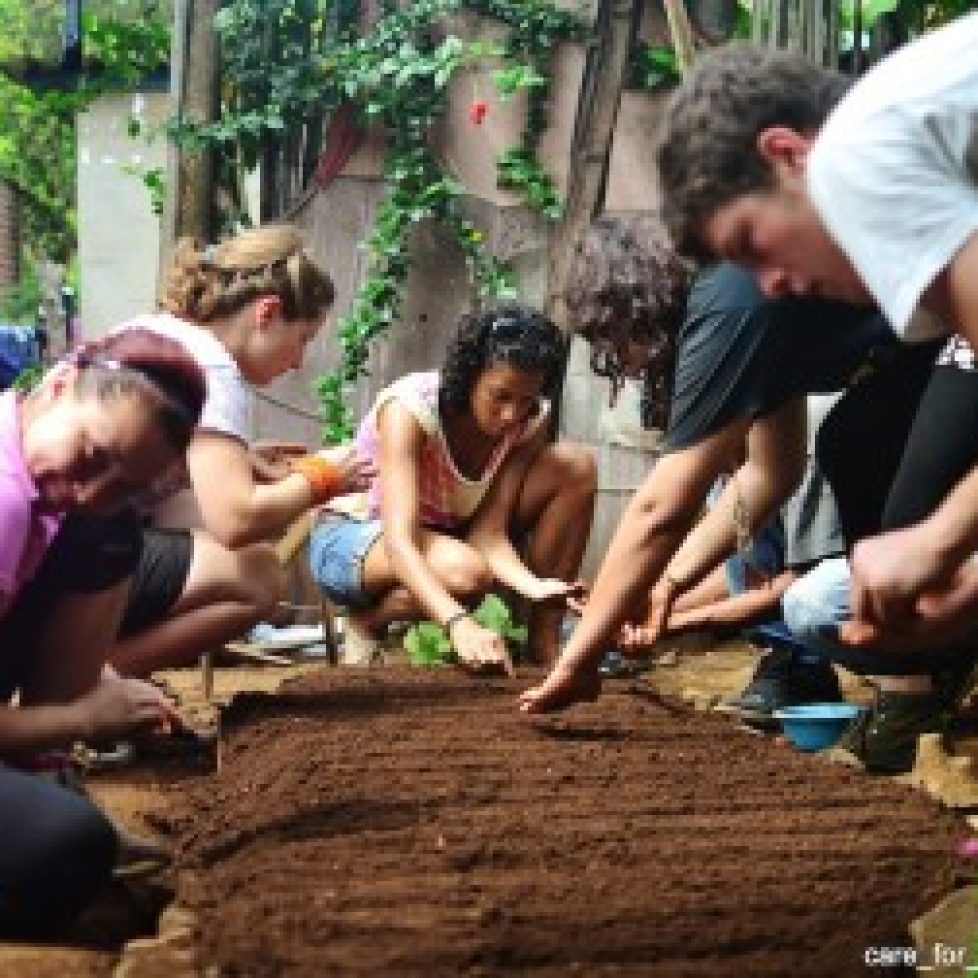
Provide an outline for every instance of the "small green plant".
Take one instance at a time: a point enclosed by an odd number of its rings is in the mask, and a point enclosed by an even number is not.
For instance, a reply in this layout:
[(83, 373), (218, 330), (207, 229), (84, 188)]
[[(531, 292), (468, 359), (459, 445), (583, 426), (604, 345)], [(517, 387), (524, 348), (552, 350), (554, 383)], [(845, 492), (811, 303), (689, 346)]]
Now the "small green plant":
[(517, 625), (509, 608), (503, 600), (495, 594), (491, 593), (486, 595), (480, 605), (473, 613), (473, 618), (478, 624), (487, 629), (495, 632), (511, 643), (518, 645), (525, 645), (528, 636), (526, 627)]
[[(421, 667), (452, 664), (458, 660), (450, 640), (444, 629), (434, 621), (426, 620), (415, 624), (404, 636), (404, 646), (412, 666)], [(500, 635), (511, 645), (523, 646), (527, 640), (527, 627), (517, 625), (507, 604), (496, 594), (491, 593), (486, 595), (478, 607), (472, 614), (472, 618), (481, 626)]]
[(457, 659), (449, 639), (443, 628), (435, 622), (428, 620), (416, 623), (404, 636), (404, 646), (408, 654), (409, 661), (413, 667), (422, 667), (451, 664)]

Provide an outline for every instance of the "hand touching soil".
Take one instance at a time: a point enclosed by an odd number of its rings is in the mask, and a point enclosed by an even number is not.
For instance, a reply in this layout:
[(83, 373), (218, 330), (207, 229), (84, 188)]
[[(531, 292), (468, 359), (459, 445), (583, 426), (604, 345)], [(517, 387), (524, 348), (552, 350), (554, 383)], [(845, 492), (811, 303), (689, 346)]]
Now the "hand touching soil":
[(542, 684), (524, 691), (520, 697), (520, 711), (528, 713), (542, 713), (561, 710), (580, 702), (589, 702), (597, 699), (601, 690), (601, 680), (596, 668), (591, 666), (579, 666), (575, 668), (558, 663), (550, 673)]
[(461, 664), (466, 667), (481, 671), (499, 669), (509, 675), (513, 675), (513, 667), (505, 639), (497, 633), (482, 627), (470, 617), (466, 616), (458, 619), (451, 629), (450, 637)]
[(112, 670), (105, 670), (95, 688), (77, 702), (86, 739), (97, 741), (149, 731), (168, 732), (179, 719), (173, 704), (155, 685), (138, 679), (121, 677)]

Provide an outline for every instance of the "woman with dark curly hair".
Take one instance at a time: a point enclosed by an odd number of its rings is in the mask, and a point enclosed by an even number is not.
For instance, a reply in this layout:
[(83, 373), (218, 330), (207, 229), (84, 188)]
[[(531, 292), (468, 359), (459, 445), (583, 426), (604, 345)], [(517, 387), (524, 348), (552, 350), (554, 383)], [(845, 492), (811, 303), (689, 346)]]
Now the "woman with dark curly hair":
[(594, 372), (611, 380), (612, 399), (616, 397), (626, 376), (638, 376), (643, 380), (642, 423), (647, 427), (665, 429), (671, 400), (677, 336), (682, 325), (692, 269), (660, 237), (660, 226), (647, 216), (626, 220), (605, 216), (596, 220), (576, 248), (573, 275), (564, 297), (572, 328), (592, 345), (591, 365)]
[[(374, 657), (377, 639), (391, 621), (427, 616), (444, 625), (462, 664), (510, 666), (503, 640), (474, 621), (468, 610), (497, 580), (534, 603), (529, 650), (538, 660), (551, 664), (557, 657), (560, 619), (577, 573), (590, 530), (596, 484), (595, 466), (590, 455), (577, 445), (548, 443), (548, 395), (556, 390), (562, 363), (563, 342), (554, 324), (541, 314), (517, 305), (463, 318), (447, 352), (443, 370), (409, 374), (382, 391), (360, 427), (356, 446), (361, 457), (376, 462), (379, 474), (366, 494), (332, 501), (312, 535), (310, 557), (314, 576), (330, 598), (350, 609), (343, 660), (364, 665)], [(512, 534), (530, 538), (523, 561), (513, 543)]]
[[(816, 299), (767, 301), (746, 270), (725, 262), (702, 270), (694, 278), (664, 243), (663, 233), (647, 218), (606, 218), (590, 226), (574, 255), (565, 299), (573, 328), (593, 342), (595, 367), (618, 384), (627, 376), (644, 378), (646, 422), (665, 427), (663, 454), (624, 511), (579, 624), (547, 680), (521, 697), (525, 711), (546, 711), (596, 696), (600, 688), (599, 665), (603, 652), (627, 622), (648, 619), (641, 635), (643, 643), (678, 627), (682, 616), (704, 593), (697, 586), (726, 585), (718, 568), (731, 553), (726, 538), (735, 527), (738, 548), (746, 555), (752, 539), (794, 495), (808, 466), (806, 395), (844, 390), (857, 376), (879, 388), (893, 381), (911, 397), (911, 380), (929, 370), (928, 351), (901, 350), (884, 322), (871, 311)], [(753, 682), (736, 700), (745, 713), (769, 716), (783, 704), (838, 696), (831, 668), (814, 656), (766, 657)], [(805, 556), (784, 563), (798, 569), (836, 551), (820, 488), (793, 530), (792, 550)], [(712, 623), (724, 625), (776, 609), (779, 595), (767, 586), (721, 610)], [(881, 467), (879, 445), (849, 482), (869, 501)], [(719, 476), (734, 473), (713, 509), (700, 521), (706, 495)]]

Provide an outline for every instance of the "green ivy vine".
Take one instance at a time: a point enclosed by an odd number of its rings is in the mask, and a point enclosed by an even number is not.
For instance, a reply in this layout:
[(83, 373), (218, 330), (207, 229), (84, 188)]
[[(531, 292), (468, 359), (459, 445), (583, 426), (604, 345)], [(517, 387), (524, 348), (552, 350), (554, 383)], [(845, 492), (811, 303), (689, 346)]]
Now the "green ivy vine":
[(657, 91), (677, 85), (682, 78), (675, 53), (671, 45), (643, 41), (635, 44), (632, 50), (629, 67), (628, 83), (631, 88), (649, 91)]
[[(365, 245), (371, 265), (351, 311), (337, 327), (342, 359), (336, 370), (316, 381), (327, 442), (341, 441), (352, 433), (353, 418), (346, 402), (350, 387), (365, 374), (371, 344), (397, 320), (409, 262), (408, 236), (418, 223), (434, 218), (450, 230), (461, 248), (477, 293), (484, 299), (514, 295), (514, 271), (489, 253), (482, 231), (463, 215), (463, 188), (430, 150), (427, 138), (435, 121), (446, 113), (448, 84), (459, 69), (480, 61), (496, 64), (492, 79), (503, 100), (525, 90), (529, 109), (519, 144), (505, 151), (497, 162), (497, 181), (552, 221), (560, 218), (564, 206), (551, 178), (536, 160), (539, 141), (545, 128), (554, 50), (558, 42), (584, 38), (584, 21), (544, 0), (416, 0), (402, 8), (393, 0), (383, 0), (379, 22), (361, 37), (356, 34), (359, 9), (355, 0), (328, 6), (316, 0), (230, 0), (217, 16), (216, 27), (223, 43), (223, 105), (220, 120), (206, 126), (184, 118), (171, 122), (171, 135), (191, 150), (217, 149), (235, 154), (243, 166), (252, 167), (268, 143), (290, 139), (289, 132), (351, 109), (358, 124), (380, 124), (386, 136), (385, 177), (389, 188)], [(439, 19), (466, 9), (496, 19), (510, 28), (501, 43), (470, 42), (438, 30)]]

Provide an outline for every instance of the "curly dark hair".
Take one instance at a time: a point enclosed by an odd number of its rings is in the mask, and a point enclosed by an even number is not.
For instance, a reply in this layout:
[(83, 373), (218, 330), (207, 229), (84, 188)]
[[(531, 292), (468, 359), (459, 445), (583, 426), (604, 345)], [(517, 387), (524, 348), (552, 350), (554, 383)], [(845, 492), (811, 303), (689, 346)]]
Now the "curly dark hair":
[(670, 99), (660, 124), (657, 151), (663, 218), (678, 251), (699, 260), (713, 258), (700, 236), (700, 228), (717, 210), (742, 195), (767, 191), (775, 185), (774, 172), (757, 150), (758, 133), (771, 126), (788, 126), (800, 132), (816, 132), (849, 88), (850, 79), (833, 70), (814, 64), (798, 53), (732, 42), (699, 58)]
[(557, 389), (564, 362), (565, 342), (553, 322), (539, 311), (520, 305), (507, 305), (487, 311), (463, 316), (448, 347), (441, 375), (439, 406), (443, 412), (459, 412), (468, 410), (472, 391), (479, 377), (486, 369), (497, 364), (506, 364), (530, 373), (540, 373), (543, 377), (543, 393), (553, 394)]
[(572, 257), (564, 296), (570, 329), (586, 338), (592, 346), (591, 366), (595, 373), (610, 378), (612, 404), (626, 376), (629, 344), (641, 346), (647, 358), (643, 371), (642, 423), (647, 427), (665, 427), (671, 399), (677, 335), (682, 325), (692, 270), (667, 244), (663, 227), (650, 216), (630, 216), (604, 216), (594, 221), (579, 241)]

